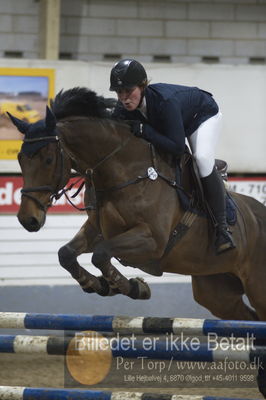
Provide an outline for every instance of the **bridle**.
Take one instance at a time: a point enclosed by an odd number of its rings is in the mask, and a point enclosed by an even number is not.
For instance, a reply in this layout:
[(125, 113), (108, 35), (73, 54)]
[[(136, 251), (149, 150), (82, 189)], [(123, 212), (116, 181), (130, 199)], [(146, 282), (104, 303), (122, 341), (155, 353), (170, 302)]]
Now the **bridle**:
[[(158, 171), (157, 162), (154, 147), (149, 143), (151, 158), (151, 166), (145, 174), (136, 176), (136, 178), (112, 187), (101, 189), (95, 189), (94, 180), (94, 171), (97, 169), (108, 160), (125, 147), (133, 136), (130, 135), (126, 140), (121, 143), (112, 151), (100, 160), (93, 168), (89, 168), (84, 172), (87, 179), (87, 185), (90, 192), (90, 196), (91, 204), (82, 208), (76, 206), (67, 195), (66, 192), (72, 189), (74, 185), (83, 178), (79, 178), (77, 182), (71, 185), (67, 188), (63, 188), (64, 170), (65, 165), (64, 158), (64, 152), (59, 138), (56, 134), (55, 136), (45, 136), (37, 138), (25, 138), (23, 142), (32, 143), (42, 141), (57, 142), (60, 156), (60, 163), (57, 162), (57, 176), (58, 178), (55, 187), (48, 185), (25, 188), (21, 189), (21, 194), (26, 197), (34, 201), (42, 211), (46, 212), (48, 208), (52, 206), (53, 200), (58, 200), (63, 195), (65, 195), (69, 203), (75, 208), (81, 211), (88, 210), (97, 209), (97, 193), (111, 192), (113, 191), (120, 190), (130, 185), (138, 183), (148, 178), (153, 180), (159, 177), (165, 181), (173, 187), (184, 190), (176, 181), (166, 177)], [(33, 195), (30, 193), (36, 193), (38, 192), (50, 192), (51, 194), (49, 203), (46, 205)], [(84, 185), (84, 181), (83, 181), (75, 194), (71, 196), (73, 198), (79, 193)], [(77, 163), (73, 155), (68, 154), (73, 161)], [(154, 178), (151, 177), (154, 172), (156, 177)]]
[[(96, 208), (96, 204), (86, 206), (81, 208), (76, 206), (71, 200), (68, 196), (66, 192), (72, 189), (74, 185), (83, 178), (79, 178), (76, 182), (71, 184), (68, 188), (62, 188), (63, 184), (64, 174), (64, 168), (65, 164), (64, 159), (64, 152), (62, 147), (58, 135), (55, 136), (44, 136), (37, 138), (25, 138), (24, 141), (26, 143), (33, 143), (42, 141), (57, 142), (60, 156), (60, 160), (59, 165), (57, 162), (57, 174), (56, 174), (58, 178), (55, 187), (48, 185), (39, 186), (23, 188), (22, 187), (21, 192), (22, 196), (26, 197), (34, 201), (42, 211), (46, 212), (48, 208), (52, 206), (53, 200), (57, 200), (63, 196), (61, 195), (65, 195), (69, 203), (75, 208), (81, 211), (94, 209)], [(97, 163), (94, 167), (85, 171), (85, 174), (89, 181), (92, 190), (91, 193), (94, 198), (94, 190), (93, 174), (96, 169), (106, 161), (113, 156), (119, 151), (126, 145), (130, 138), (130, 136), (125, 142), (121, 144)], [(45, 205), (36, 197), (32, 193), (37, 193), (39, 192), (50, 192), (51, 194), (49, 203)], [(71, 196), (72, 198), (77, 196), (77, 195), (81, 190), (85, 182), (83, 181), (80, 185), (75, 194)], [(71, 159), (76, 162), (77, 161), (70, 156)]]
[[(83, 207), (78, 207), (73, 203), (69, 197), (66, 192), (70, 191), (73, 187), (75, 185), (83, 178), (79, 178), (76, 182), (71, 184), (68, 188), (62, 188), (63, 184), (64, 174), (64, 168), (65, 164), (64, 159), (64, 152), (62, 147), (58, 135), (54, 136), (44, 136), (37, 138), (25, 138), (24, 141), (26, 143), (33, 143), (42, 141), (57, 142), (60, 156), (60, 160), (59, 165), (57, 162), (57, 174), (56, 174), (58, 178), (55, 187), (48, 185), (39, 186), (24, 188), (21, 189), (22, 196), (26, 197), (34, 201), (42, 211), (46, 212), (48, 208), (52, 206), (53, 200), (57, 200), (64, 195), (72, 206), (80, 211), (90, 210), (96, 208), (96, 204), (90, 205)], [(106, 161), (113, 156), (119, 151), (126, 145), (130, 138), (130, 136), (125, 142), (121, 144), (97, 163), (94, 167), (85, 171), (85, 174), (89, 181), (92, 191), (92, 197), (94, 194), (94, 189), (93, 174), (96, 169)], [(32, 193), (37, 193), (39, 192), (50, 192), (51, 194), (49, 203), (45, 205), (36, 197)], [(84, 180), (80, 185), (75, 194), (70, 197), (72, 198), (76, 197), (83, 187), (85, 183)], [(71, 156), (72, 160), (76, 162), (76, 160)]]
[[(38, 186), (34, 187), (22, 188), (21, 191), (22, 196), (26, 197), (34, 201), (42, 211), (46, 212), (48, 208), (52, 205), (53, 200), (61, 197), (58, 192), (63, 185), (64, 173), (64, 168), (65, 166), (63, 150), (61, 146), (60, 147), (60, 142), (58, 136), (44, 136), (37, 138), (25, 138), (23, 142), (31, 143), (43, 141), (56, 142), (58, 143), (59, 157), (59, 163), (57, 162), (56, 170), (57, 180), (55, 187), (50, 185)], [(51, 194), (49, 203), (47, 205), (43, 204), (40, 200), (30, 193), (36, 193), (38, 192), (50, 192)]]
[[(120, 151), (125, 148), (128, 143), (134, 136), (132, 133), (113, 150), (105, 156), (99, 161), (91, 168), (87, 168), (84, 173), (87, 179), (87, 190), (90, 190), (90, 205), (82, 209), (78, 208), (79, 210), (83, 210), (92, 209), (97, 210), (97, 194), (102, 194), (106, 193), (120, 190), (125, 188), (130, 185), (135, 184), (147, 179), (155, 180), (159, 178), (163, 180), (173, 187), (183, 192), (185, 192), (183, 187), (174, 180), (170, 178), (163, 175), (159, 170), (157, 163), (157, 159), (155, 150), (154, 146), (150, 143), (148, 144), (150, 151), (150, 166), (143, 175), (137, 175), (137, 177), (120, 184), (113, 186), (105, 188), (95, 188), (94, 177), (96, 170)], [(69, 154), (69, 156), (73, 161), (77, 163), (77, 161), (73, 155), (74, 154)], [(76, 208), (74, 204), (71, 203), (70, 199), (66, 196), (69, 202)], [(61, 123), (64, 124), (67, 122), (71, 120), (67, 120)], [(87, 119), (85, 116), (78, 119)], [(60, 125), (61, 121), (57, 124)], [(80, 190), (78, 188), (78, 193)]]

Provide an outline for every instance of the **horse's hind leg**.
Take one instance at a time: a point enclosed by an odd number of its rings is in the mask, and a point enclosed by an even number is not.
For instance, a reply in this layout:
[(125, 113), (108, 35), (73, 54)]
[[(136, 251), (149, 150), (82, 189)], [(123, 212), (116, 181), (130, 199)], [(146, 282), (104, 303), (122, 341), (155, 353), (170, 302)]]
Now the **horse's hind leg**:
[[(217, 274), (219, 275), (201, 276), (194, 276), (192, 279), (194, 296), (196, 301), (208, 309), (213, 314), (217, 317), (228, 320), (246, 320), (257, 321), (261, 316), (266, 314), (259, 313), (259, 306), (258, 301), (253, 300), (253, 294), (256, 300), (260, 297), (257, 292), (257, 285), (252, 285), (251, 294), (245, 287), (245, 291), (251, 303), (256, 309), (258, 311), (258, 315), (244, 303), (242, 298), (244, 291), (244, 289), (240, 279), (230, 274)], [(266, 360), (264, 359), (260, 361), (260, 365), (258, 371), (257, 380), (258, 388), (266, 399)], [(262, 299), (265, 294), (265, 284), (263, 288), (263, 279), (261, 283), (261, 288), (264, 289)], [(265, 301), (264, 303), (264, 310), (265, 308)]]
[(196, 301), (201, 305), (206, 308), (215, 316), (222, 319), (231, 320), (251, 320), (255, 321), (259, 319), (258, 315), (243, 301), (244, 288), (239, 278), (231, 274), (216, 274), (218, 275), (198, 276), (193, 276), (192, 279), (193, 294)]
[(80, 285), (84, 292), (89, 293), (95, 292), (104, 296), (118, 293), (110, 289), (107, 281), (102, 277), (96, 277), (79, 265), (77, 258), (80, 254), (92, 252), (95, 245), (103, 239), (101, 235), (92, 225), (88, 220), (83, 225), (80, 230), (71, 241), (59, 249), (58, 255), (60, 264), (63, 266)]
[[(251, 304), (256, 310), (260, 320), (262, 321), (266, 321), (266, 267), (264, 258), (263, 260), (264, 254), (258, 254), (261, 258), (251, 266), (251, 275), (244, 281), (245, 289), (246, 294)], [(259, 390), (263, 395), (266, 399), (266, 358), (264, 357), (260, 359), (260, 360), (257, 378), (257, 382)], [(257, 345), (264, 345), (265, 341), (263, 339), (262, 344), (258, 339)], [(257, 250), (259, 253), (259, 246)]]
[(258, 262), (251, 266), (251, 272), (247, 279), (243, 281), (243, 283), (245, 288), (245, 292), (252, 306), (256, 311), (260, 320), (262, 321), (266, 321), (266, 267), (265, 263)]

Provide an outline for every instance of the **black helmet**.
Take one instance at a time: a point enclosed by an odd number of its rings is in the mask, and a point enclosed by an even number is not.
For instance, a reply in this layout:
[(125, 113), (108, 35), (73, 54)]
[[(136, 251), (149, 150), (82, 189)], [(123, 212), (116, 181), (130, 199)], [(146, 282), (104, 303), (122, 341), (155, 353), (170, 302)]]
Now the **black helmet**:
[(123, 59), (118, 62), (114, 66), (111, 71), (110, 80), (110, 90), (115, 91), (121, 88), (130, 88), (141, 84), (147, 80), (147, 75), (145, 70), (143, 66), (137, 61), (133, 59)]

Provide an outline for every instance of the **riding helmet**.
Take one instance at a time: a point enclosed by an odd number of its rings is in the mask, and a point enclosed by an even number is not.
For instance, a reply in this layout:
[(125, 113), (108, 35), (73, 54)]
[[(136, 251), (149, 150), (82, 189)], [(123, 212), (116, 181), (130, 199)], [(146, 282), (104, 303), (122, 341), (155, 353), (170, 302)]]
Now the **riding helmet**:
[(122, 59), (114, 65), (111, 71), (110, 80), (110, 91), (115, 91), (121, 88), (131, 88), (135, 86), (139, 86), (147, 80), (147, 75), (145, 70), (143, 66), (137, 61), (133, 59)]

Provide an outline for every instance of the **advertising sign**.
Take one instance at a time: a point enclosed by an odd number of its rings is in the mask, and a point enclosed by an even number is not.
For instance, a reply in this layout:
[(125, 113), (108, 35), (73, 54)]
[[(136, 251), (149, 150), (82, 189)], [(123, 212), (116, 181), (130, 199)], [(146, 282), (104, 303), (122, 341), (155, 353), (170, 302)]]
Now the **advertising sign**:
[(11, 122), (8, 117), (7, 112), (20, 119), (30, 123), (36, 122), (44, 117), (45, 109), (47, 103), (54, 95), (54, 69), (20, 68), (0, 68), (0, 160), (15, 160), (20, 149), (22, 135)]
[[(21, 194), (20, 192), (23, 185), (23, 181), (22, 177), (16, 176), (0, 176), (0, 213), (17, 213), (21, 199)], [(230, 190), (250, 196), (255, 198), (259, 201), (266, 205), (266, 175), (265, 177), (241, 178), (230, 178), (228, 183)], [(49, 209), (49, 213), (68, 213), (79, 212), (72, 206), (68, 202), (65, 196), (63, 196), (55, 202), (53, 206)], [(71, 200), (76, 206), (80, 208), (84, 207), (84, 187), (77, 196)], [(72, 189), (68, 194), (69, 198), (76, 192), (81, 182), (80, 180)], [(71, 178), (67, 186), (74, 182), (77, 182), (78, 178)]]
[[(6, 176), (0, 176), (0, 214), (6, 213), (17, 213), (18, 211), (21, 200), (21, 189), (23, 185), (23, 181), (22, 177)], [(80, 212), (73, 207), (70, 203), (68, 203), (67, 199), (64, 195), (58, 200), (57, 200), (53, 206), (49, 208), (49, 213), (67, 213)], [(84, 207), (83, 198), (84, 200), (84, 187), (77, 196), (71, 200), (76, 206), (80, 208)], [(80, 180), (68, 193), (68, 197), (71, 197), (76, 192), (81, 182)], [(71, 178), (67, 186), (75, 182), (77, 182), (78, 178)]]
[(262, 203), (266, 206), (266, 177), (261, 177), (243, 178), (236, 177), (232, 178), (229, 178), (229, 189), (238, 193), (240, 193), (248, 196), (253, 197)]

